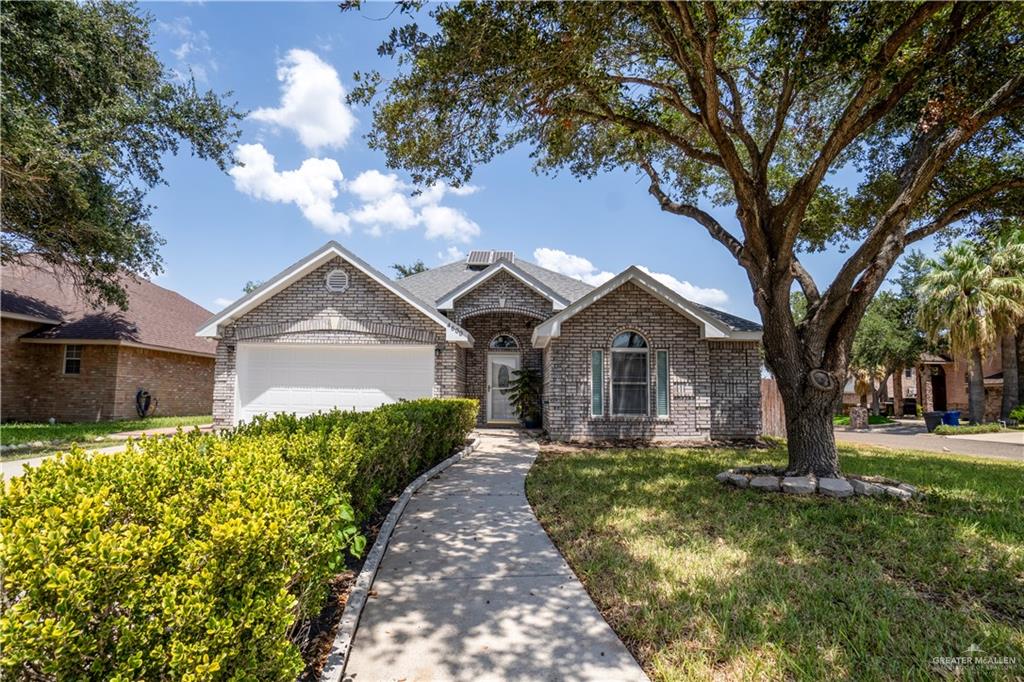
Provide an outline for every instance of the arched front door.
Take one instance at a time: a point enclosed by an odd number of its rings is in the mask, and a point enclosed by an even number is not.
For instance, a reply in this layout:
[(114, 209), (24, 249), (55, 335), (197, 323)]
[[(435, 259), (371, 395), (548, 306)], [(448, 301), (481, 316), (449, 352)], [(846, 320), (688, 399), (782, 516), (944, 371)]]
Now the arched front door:
[(515, 423), (517, 419), (516, 412), (509, 399), (508, 390), (520, 365), (520, 357), (518, 353), (503, 353), (493, 352), (488, 354), (487, 409), (487, 421), (494, 423)]

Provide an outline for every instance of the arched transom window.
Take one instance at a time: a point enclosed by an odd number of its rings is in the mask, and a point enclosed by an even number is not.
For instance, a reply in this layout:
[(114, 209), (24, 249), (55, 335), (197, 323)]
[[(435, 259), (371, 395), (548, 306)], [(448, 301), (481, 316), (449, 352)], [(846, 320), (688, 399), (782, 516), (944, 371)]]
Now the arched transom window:
[(613, 415), (632, 416), (643, 416), (648, 414), (649, 388), (649, 364), (648, 343), (642, 335), (632, 331), (619, 334), (613, 340), (611, 350), (611, 411)]
[(518, 349), (518, 344), (515, 338), (508, 334), (499, 334), (492, 339), (490, 343), (490, 348), (499, 350), (508, 349)]

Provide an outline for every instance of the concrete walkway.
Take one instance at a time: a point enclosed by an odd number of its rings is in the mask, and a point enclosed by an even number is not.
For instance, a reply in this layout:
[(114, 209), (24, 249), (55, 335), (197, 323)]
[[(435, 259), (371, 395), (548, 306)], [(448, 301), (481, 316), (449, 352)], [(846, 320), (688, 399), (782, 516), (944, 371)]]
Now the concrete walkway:
[(966, 435), (962, 436), (942, 436), (928, 433), (922, 422), (902, 419), (898, 425), (874, 427), (867, 431), (855, 431), (835, 428), (835, 437), (838, 442), (872, 445), (898, 449), (911, 449), (971, 456), (999, 458), (1024, 462), (1024, 432), (1008, 432), (996, 434), (985, 434), (985, 438)]
[(423, 487), (411, 500), (394, 533), (355, 636), (344, 679), (353, 681), (404, 680), (411, 682), (434, 680), (646, 680), (644, 673), (596, 609), (589, 596), (542, 529), (525, 497), (524, 480), (539, 450), (535, 442), (516, 432), (485, 430), (478, 450)]
[[(23, 459), (5, 459), (0, 462), (0, 471), (4, 479), (21, 476), (27, 466), (37, 467), (43, 462), (56, 456), (57, 452), (52, 452), (41, 456), (29, 456)], [(86, 450), (91, 454), (109, 454), (119, 452), (127, 448), (126, 443), (98, 448), (93, 448)]]

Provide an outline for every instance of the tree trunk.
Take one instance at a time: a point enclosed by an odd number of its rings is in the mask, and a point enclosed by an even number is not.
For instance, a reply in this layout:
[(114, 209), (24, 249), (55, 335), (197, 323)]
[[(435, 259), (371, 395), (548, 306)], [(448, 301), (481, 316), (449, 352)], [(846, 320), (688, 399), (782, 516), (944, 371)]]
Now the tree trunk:
[(1018, 404), (1024, 404), (1024, 324), (1017, 328), (1017, 350), (1016, 357), (1018, 390)]
[(984, 387), (982, 355), (980, 349), (973, 349), (971, 356), (971, 363), (969, 371), (969, 410), (970, 418), (973, 423), (980, 424), (983, 422), (984, 414)]
[(875, 416), (880, 415), (880, 388), (876, 386), (876, 382), (874, 376), (869, 377), (871, 400), (871, 408), (870, 413)]
[(1019, 369), (1017, 365), (1017, 340), (1013, 334), (1007, 334), (1002, 337), (1002, 359), (1003, 391), (1000, 417), (1003, 421), (1009, 418), (1009, 414), (1019, 402), (1018, 395), (1019, 391), (1018, 378)]
[(892, 375), (893, 379), (893, 398), (894, 416), (898, 417), (902, 416), (902, 407), (904, 394), (903, 381), (904, 368), (897, 368)]

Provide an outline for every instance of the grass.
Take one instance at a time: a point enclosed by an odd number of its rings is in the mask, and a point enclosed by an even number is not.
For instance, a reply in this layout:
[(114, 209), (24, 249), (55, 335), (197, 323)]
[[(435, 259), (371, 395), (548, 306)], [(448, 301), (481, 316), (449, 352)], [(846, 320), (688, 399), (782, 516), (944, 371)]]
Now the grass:
[[(563, 453), (544, 451), (527, 479), (527, 494), (539, 518), (615, 630), (654, 680), (726, 679), (873, 680), (947, 677), (1020, 679), (1024, 674), (1024, 468), (1021, 464), (907, 451), (841, 449), (841, 464), (847, 473), (884, 475), (922, 486), (927, 498), (908, 503), (887, 499), (834, 500), (761, 493), (721, 486), (712, 477), (725, 468), (749, 463), (785, 463), (785, 451), (777, 445), (768, 450), (714, 449), (591, 450)], [(961, 656), (974, 643), (989, 656), (1017, 656), (1012, 668), (965, 668), (955, 675), (934, 661), (934, 657)]]
[(1004, 431), (1003, 427), (997, 423), (989, 423), (987, 424), (963, 425), (959, 426), (941, 425), (934, 430), (934, 434), (947, 436), (956, 435), (975, 434), (994, 433)]
[[(896, 421), (883, 415), (869, 415), (868, 419), (869, 425), (891, 424), (896, 423)], [(833, 417), (833, 424), (836, 426), (850, 426), (850, 415), (837, 415)]]
[(58, 423), (51, 425), (47, 423), (8, 423), (0, 425), (0, 445), (15, 445), (43, 441), (49, 446), (53, 440), (60, 444), (77, 442), (85, 443), (120, 432), (156, 428), (180, 426), (185, 427), (212, 423), (212, 417), (208, 415), (199, 416), (169, 417), (152, 417), (144, 419), (113, 421), (69, 423)]

